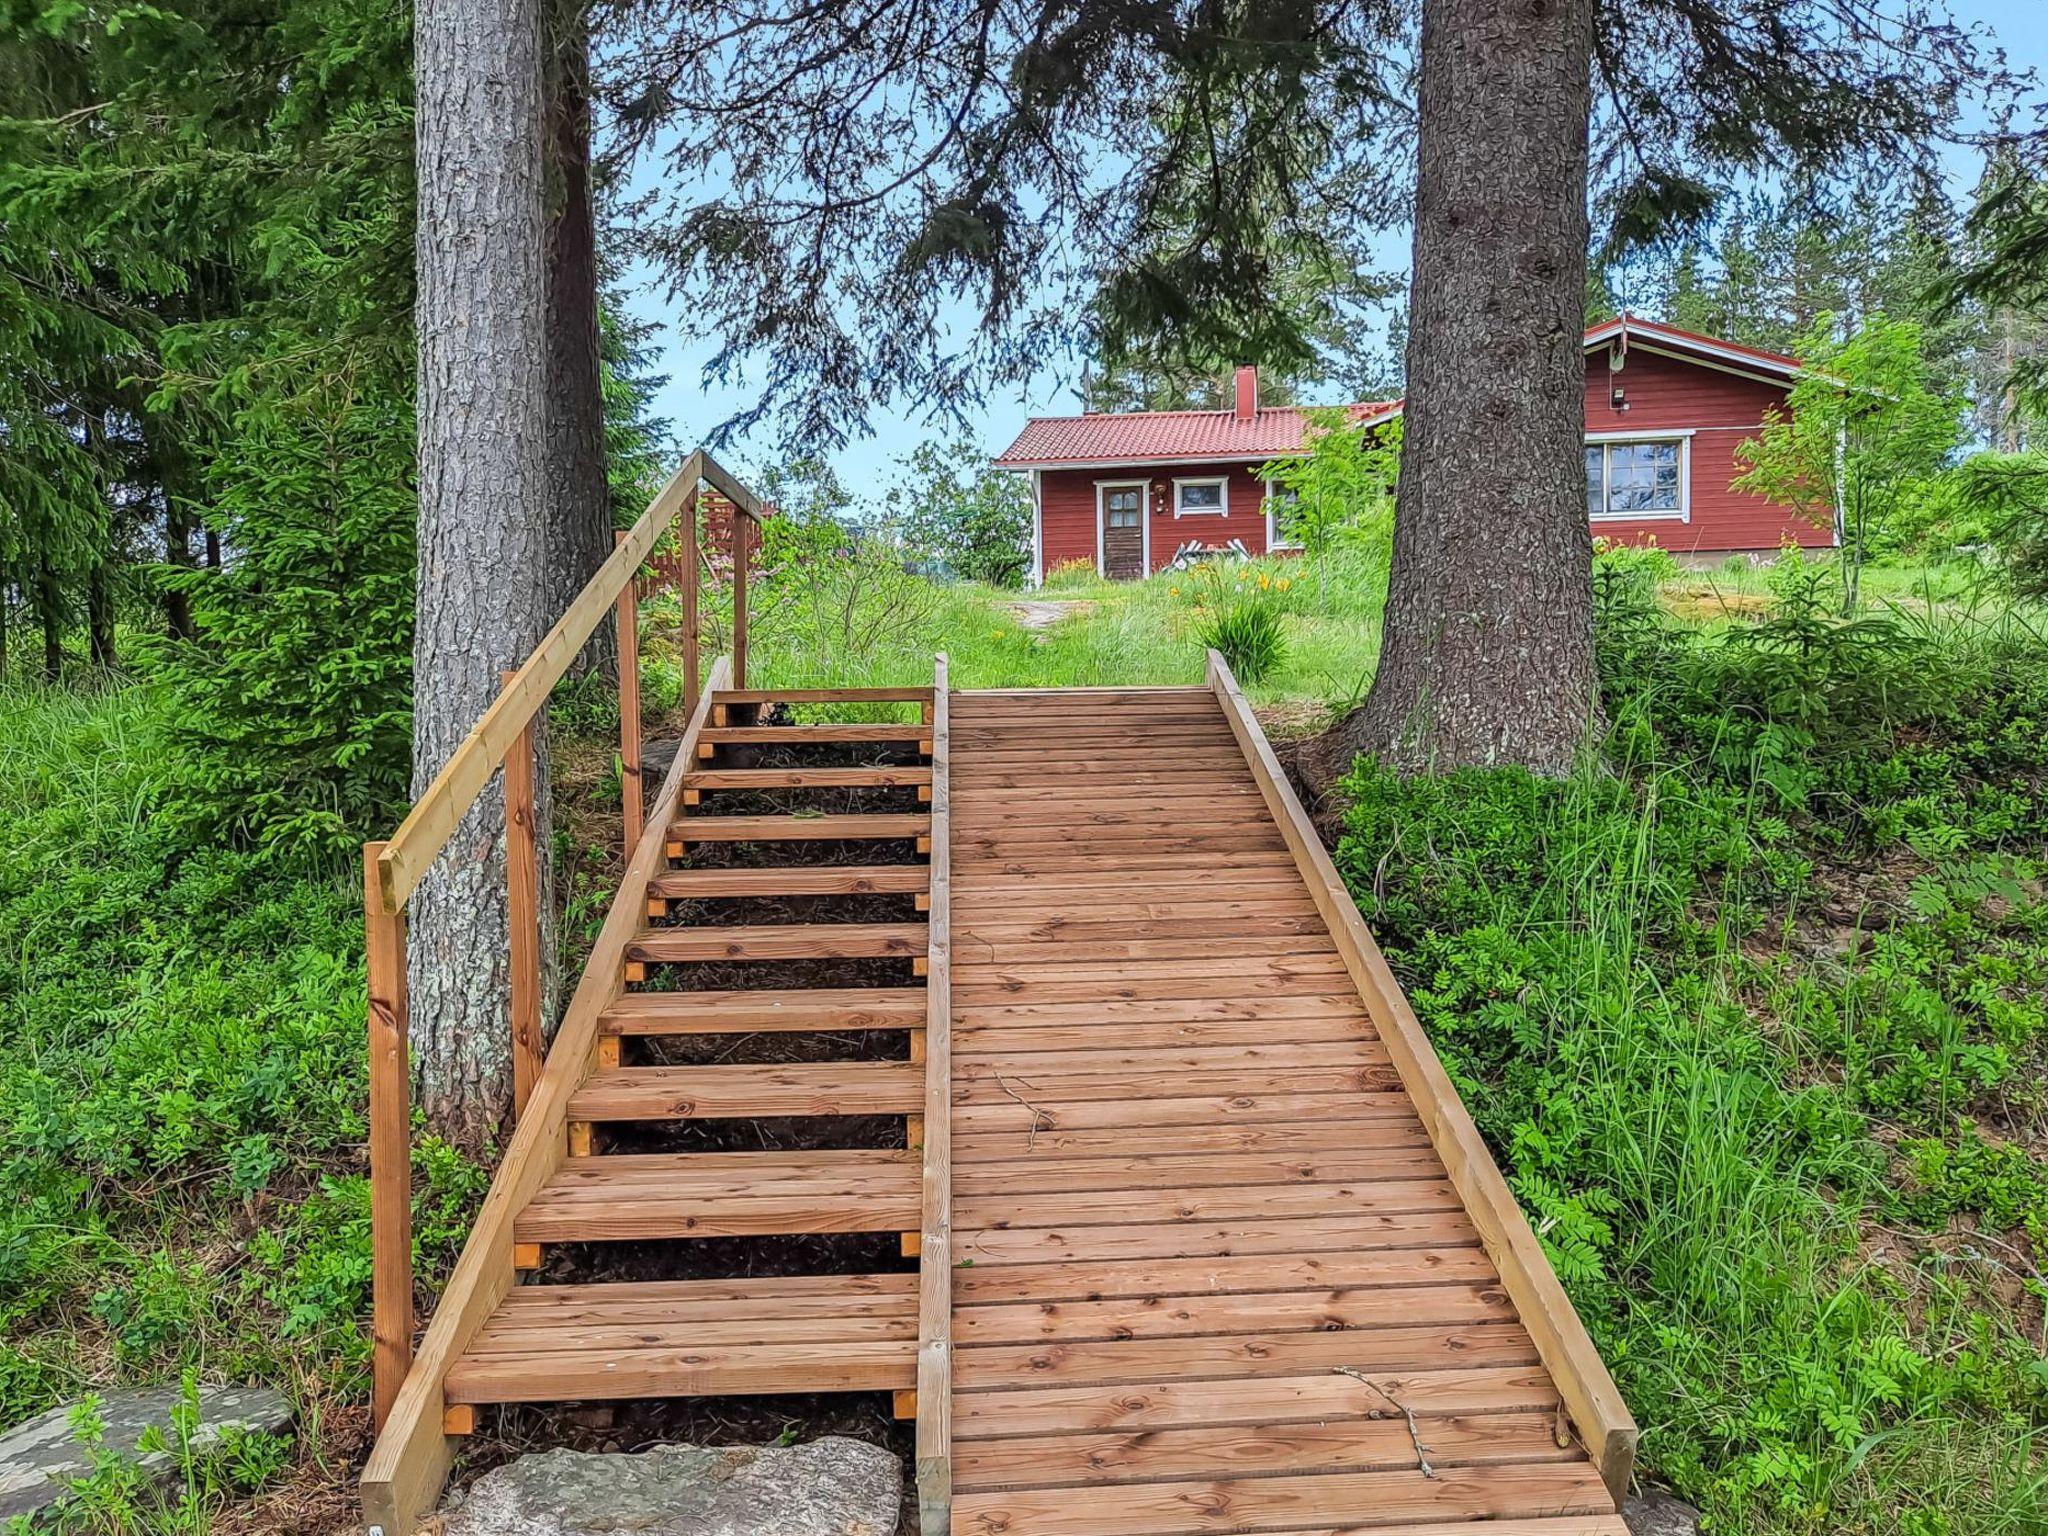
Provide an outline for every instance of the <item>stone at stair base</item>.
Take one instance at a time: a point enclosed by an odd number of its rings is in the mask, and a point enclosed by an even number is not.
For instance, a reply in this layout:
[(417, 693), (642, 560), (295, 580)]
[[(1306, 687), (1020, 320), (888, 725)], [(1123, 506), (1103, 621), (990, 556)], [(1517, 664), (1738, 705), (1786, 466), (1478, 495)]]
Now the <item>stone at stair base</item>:
[(1700, 1518), (1697, 1510), (1667, 1491), (1647, 1486), (1640, 1495), (1632, 1496), (1625, 1501), (1621, 1512), (1632, 1536), (1697, 1536)]
[[(51, 1410), (0, 1435), (0, 1522), (43, 1512), (69, 1496), (71, 1484), (92, 1470), (92, 1452), (77, 1441), (70, 1421), (75, 1404)], [(148, 1427), (160, 1428), (169, 1442), (173, 1436), (172, 1414), (183, 1398), (180, 1388), (111, 1391), (100, 1395), (98, 1412), (105, 1430), (99, 1451), (132, 1461), (160, 1479), (176, 1470), (168, 1453), (141, 1453), (138, 1444)], [(284, 1396), (271, 1388), (204, 1387), (199, 1388), (199, 1424), (194, 1441), (200, 1449), (215, 1443), (226, 1428), (277, 1434), (289, 1426), (293, 1411)]]
[(848, 1438), (829, 1437), (786, 1448), (659, 1446), (636, 1454), (592, 1454), (560, 1450), (525, 1456), (480, 1478), (448, 1518), (444, 1536), (889, 1536), (896, 1530), (902, 1493), (900, 1459), (885, 1449)]

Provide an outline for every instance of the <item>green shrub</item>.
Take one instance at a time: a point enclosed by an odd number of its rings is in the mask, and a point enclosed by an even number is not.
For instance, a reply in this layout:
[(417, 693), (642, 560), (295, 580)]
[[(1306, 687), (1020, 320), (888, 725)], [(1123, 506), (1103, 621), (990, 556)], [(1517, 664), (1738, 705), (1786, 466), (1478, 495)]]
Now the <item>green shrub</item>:
[(1286, 654), (1286, 639), (1279, 610), (1275, 604), (1261, 597), (1241, 596), (1227, 602), (1203, 621), (1198, 637), (1205, 648), (1219, 652), (1242, 685), (1255, 686), (1281, 666)]

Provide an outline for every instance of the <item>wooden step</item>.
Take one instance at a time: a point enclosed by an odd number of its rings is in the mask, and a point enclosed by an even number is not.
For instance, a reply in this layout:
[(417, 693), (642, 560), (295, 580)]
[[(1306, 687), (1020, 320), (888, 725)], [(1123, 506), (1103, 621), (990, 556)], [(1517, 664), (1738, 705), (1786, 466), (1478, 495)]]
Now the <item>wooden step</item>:
[(646, 1241), (684, 1238), (907, 1231), (919, 1226), (921, 1162), (913, 1152), (884, 1150), (814, 1150), (789, 1152), (570, 1157), (516, 1218), (515, 1240), (540, 1243)]
[(932, 734), (931, 726), (919, 723), (826, 722), (768, 726), (705, 727), (699, 735), (700, 746), (714, 747), (723, 744), (777, 744), (790, 745), (928, 742)]
[(861, 788), (930, 787), (933, 771), (925, 767), (901, 766), (856, 766), (852, 767), (784, 768), (744, 768), (686, 771), (684, 778), (685, 790), (767, 790), (807, 788)]
[(632, 992), (621, 994), (606, 1010), (600, 1026), (611, 1035), (636, 1036), (922, 1028), (927, 1022), (928, 997), (923, 987), (898, 988), (830, 988), (756, 991)]
[(445, 1378), (445, 1399), (454, 1404), (604, 1400), (697, 1395), (901, 1390), (914, 1384), (917, 1325), (916, 1275), (907, 1273), (614, 1284), (517, 1286), (504, 1299)]
[(699, 816), (686, 816), (672, 822), (668, 836), (671, 845), (716, 842), (920, 839), (929, 835), (931, 820), (927, 814), (892, 814)]
[(821, 704), (834, 703), (927, 703), (933, 701), (934, 691), (930, 686), (895, 688), (834, 688), (818, 689), (794, 688), (743, 689), (715, 691), (712, 695), (713, 706), (742, 704), (787, 703)]
[(665, 900), (867, 894), (922, 894), (930, 890), (930, 867), (920, 864), (852, 866), (792, 866), (752, 869), (712, 869), (669, 871), (653, 877), (647, 887), (648, 896)]
[(588, 1123), (738, 1118), (761, 1116), (815, 1116), (916, 1114), (923, 1109), (924, 1068), (907, 1061), (627, 1068), (604, 1072), (588, 1080), (571, 1099), (567, 1118)]
[(928, 928), (922, 923), (882, 924), (818, 924), (711, 927), (681, 927), (643, 931), (627, 943), (628, 959), (650, 963), (694, 961), (883, 958), (918, 958), (928, 953)]

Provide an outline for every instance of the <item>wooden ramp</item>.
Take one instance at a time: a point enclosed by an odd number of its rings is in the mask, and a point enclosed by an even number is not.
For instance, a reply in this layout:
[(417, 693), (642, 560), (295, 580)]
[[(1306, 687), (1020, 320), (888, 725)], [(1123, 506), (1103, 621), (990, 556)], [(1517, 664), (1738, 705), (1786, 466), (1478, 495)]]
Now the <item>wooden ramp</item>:
[(1633, 1427), (1501, 1182), (1273, 767), (1265, 741), (1220, 665), (1212, 688), (958, 693), (953, 696), (952, 1531), (959, 1536), (1180, 1536), (1184, 1532), (1396, 1530), (1416, 1536), (1622, 1536), (1610, 1480), (1624, 1480)]
[[(950, 693), (943, 657), (928, 688), (756, 690), (745, 685), (748, 528), (761, 504), (711, 460), (693, 454), (491, 705), (390, 839), (365, 846), (376, 1441), (361, 1482), (370, 1536), (410, 1536), (434, 1510), (463, 1438), (505, 1405), (761, 1394), (881, 1393), (916, 1424), (916, 1479), (923, 1536), (1158, 1536), (1267, 1531), (1323, 1536), (1617, 1536), (1636, 1428), (1219, 657), (1206, 687)], [(462, 1254), (421, 1331), (413, 1269), (405, 906), (494, 781), (505, 801), (514, 1128)], [(551, 1043), (543, 1038), (534, 729), (551, 692), (607, 615), (618, 627), (625, 872)], [(692, 551), (702, 485), (731, 502), (733, 649), (698, 685), (696, 560), (683, 560), (684, 662), (694, 708), (665, 781), (643, 802), (635, 651), (641, 568), (673, 525)]]

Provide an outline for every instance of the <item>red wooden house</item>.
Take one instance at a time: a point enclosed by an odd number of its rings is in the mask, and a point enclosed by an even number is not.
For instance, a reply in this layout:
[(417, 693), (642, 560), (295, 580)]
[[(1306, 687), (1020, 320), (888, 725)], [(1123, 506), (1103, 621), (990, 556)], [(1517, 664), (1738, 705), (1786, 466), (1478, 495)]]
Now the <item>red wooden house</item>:
[[(1595, 536), (1656, 544), (1684, 556), (1774, 551), (1787, 542), (1812, 547), (1838, 543), (1837, 526), (1818, 526), (1793, 508), (1733, 489), (1737, 445), (1759, 433), (1767, 407), (1782, 407), (1801, 366), (1793, 359), (1625, 315), (1586, 331), (1585, 440), (1588, 518)], [(1031, 419), (995, 465), (1030, 474), (1034, 506), (1033, 580), (1074, 561), (1092, 564), (1104, 577), (1132, 578), (1162, 569), (1183, 552), (1236, 549), (1251, 556), (1287, 548), (1273, 488), (1259, 476), (1261, 465), (1304, 444), (1305, 411), (1259, 404), (1256, 369), (1237, 372), (1234, 408), (1227, 410), (1109, 413)], [(1382, 422), (1400, 414), (1401, 401), (1349, 406), (1357, 419)]]

